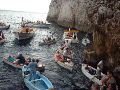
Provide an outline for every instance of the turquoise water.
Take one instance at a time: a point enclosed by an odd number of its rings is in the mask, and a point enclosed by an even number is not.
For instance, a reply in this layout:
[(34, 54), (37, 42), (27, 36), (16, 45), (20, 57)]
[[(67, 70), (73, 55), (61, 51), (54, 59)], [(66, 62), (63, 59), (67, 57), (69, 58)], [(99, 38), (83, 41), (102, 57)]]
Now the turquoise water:
[(0, 50), (1, 54), (12, 53), (16, 53), (21, 52), (27, 54), (32, 54), (34, 58), (35, 55), (38, 59), (40, 57), (45, 58), (47, 54), (47, 57), (51, 56), (49, 54), (49, 53), (52, 54), (54, 50), (55, 46), (56, 47), (55, 45), (49, 46), (52, 48), (47, 47), (43, 47), (45, 46), (41, 47), (39, 45), (39, 41), (40, 43), (41, 39), (45, 37), (45, 35), (49, 34), (49, 32), (56, 33), (53, 31), (50, 30), (52, 29), (34, 29), (36, 30), (35, 32), (35, 36), (28, 44), (24, 46), (20, 46), (17, 44), (15, 44), (15, 38), (13, 33), (11, 33), (20, 29), (21, 19), (23, 16), (25, 20), (29, 20), (34, 21), (41, 20), (45, 21), (46, 16), (47, 14), (31, 13), (23, 12), (7, 11), (0, 11), (0, 21), (4, 21), (6, 23), (11, 25), (10, 30), (6, 30), (6, 32), (4, 29), (3, 33), (4, 33), (7, 40), (7, 43), (3, 44), (5, 45), (0, 46)]

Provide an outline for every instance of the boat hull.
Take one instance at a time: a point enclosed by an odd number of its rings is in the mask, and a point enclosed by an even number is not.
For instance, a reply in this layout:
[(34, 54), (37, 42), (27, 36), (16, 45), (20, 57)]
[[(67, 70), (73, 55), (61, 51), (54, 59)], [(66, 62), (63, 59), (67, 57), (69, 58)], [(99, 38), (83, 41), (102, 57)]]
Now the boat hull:
[(48, 90), (49, 88), (53, 88), (53, 87), (52, 83), (48, 80), (48, 78), (41, 74), (39, 74), (41, 73), (37, 71), (36, 74), (36, 76), (34, 80), (29, 81), (29, 75), (24, 75), (24, 73), (27, 69), (29, 72), (29, 67), (28, 70), (26, 67), (25, 69), (25, 65), (22, 69), (22, 73), (24, 80), (25, 84), (28, 88), (30, 90)]
[(26, 33), (13, 32), (15, 36), (16, 39), (21, 40), (29, 39), (33, 37), (34, 37), (35, 33), (34, 32)]
[(0, 26), (0, 30), (6, 30), (10, 28), (10, 25), (6, 26)]

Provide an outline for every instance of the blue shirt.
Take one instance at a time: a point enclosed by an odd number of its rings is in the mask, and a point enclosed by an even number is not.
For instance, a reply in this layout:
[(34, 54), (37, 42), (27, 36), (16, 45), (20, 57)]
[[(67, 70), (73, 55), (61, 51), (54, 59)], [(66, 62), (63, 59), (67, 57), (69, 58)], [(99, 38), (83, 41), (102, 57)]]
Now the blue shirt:
[(31, 70), (36, 70), (37, 64), (37, 62), (30, 62), (28, 66), (30, 69)]

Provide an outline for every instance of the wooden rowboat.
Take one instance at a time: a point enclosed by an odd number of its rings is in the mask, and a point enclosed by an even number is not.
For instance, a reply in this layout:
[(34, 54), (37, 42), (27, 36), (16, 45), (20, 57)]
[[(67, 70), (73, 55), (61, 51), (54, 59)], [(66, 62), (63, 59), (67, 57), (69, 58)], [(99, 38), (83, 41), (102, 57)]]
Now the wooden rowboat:
[[(82, 64), (82, 68), (81, 69), (84, 75), (90, 79), (92, 81), (98, 84), (98, 85), (102, 85), (102, 81), (101, 80), (97, 78), (95, 74), (92, 75), (86, 68), (87, 64)], [(97, 70), (94, 68), (90, 66), (87, 67), (92, 69), (92, 70), (96, 72)], [(101, 73), (103, 79), (106, 75), (105, 74)]]
[(3, 57), (3, 63), (4, 63), (18, 69), (22, 69), (23, 65), (24, 64), (18, 64), (13, 62), (17, 60), (15, 57), (16, 56), (10, 56), (12, 57), (7, 56), (5, 57)]
[(55, 56), (57, 55), (54, 55), (54, 59), (57, 64), (58, 64), (62, 67), (71, 71), (72, 71), (73, 67), (73, 65), (74, 65), (72, 61), (70, 62), (63, 62), (59, 61), (59, 59)]
[(67, 40), (71, 43), (79, 43), (78, 37), (77, 36), (77, 32), (78, 34), (79, 30), (72, 30), (68, 29), (70, 30), (65, 30), (63, 35), (63, 39), (66, 40)]
[(23, 29), (17, 32), (13, 32), (15, 36), (15, 38), (19, 40), (23, 40), (28, 39), (34, 37), (35, 33), (33, 29), (28, 28), (28, 32), (26, 32), (26, 28), (23, 28)]

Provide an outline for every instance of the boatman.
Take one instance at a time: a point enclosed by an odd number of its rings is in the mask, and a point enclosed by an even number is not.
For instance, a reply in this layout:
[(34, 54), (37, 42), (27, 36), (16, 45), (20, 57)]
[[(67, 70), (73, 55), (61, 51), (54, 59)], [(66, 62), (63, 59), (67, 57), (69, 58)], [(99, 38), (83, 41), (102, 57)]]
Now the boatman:
[(33, 77), (34, 80), (36, 76), (36, 74), (37, 62), (35, 62), (35, 59), (32, 59), (32, 62), (29, 63), (28, 68), (30, 68), (30, 76), (29, 81), (31, 81)]

